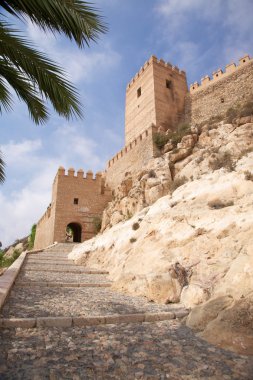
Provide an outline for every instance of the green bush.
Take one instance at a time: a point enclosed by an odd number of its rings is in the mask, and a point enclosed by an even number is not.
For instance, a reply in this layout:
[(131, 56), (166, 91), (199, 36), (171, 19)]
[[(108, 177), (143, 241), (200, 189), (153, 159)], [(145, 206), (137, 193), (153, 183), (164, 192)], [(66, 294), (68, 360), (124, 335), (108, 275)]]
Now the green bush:
[(130, 243), (133, 243), (137, 241), (137, 239), (132, 237), (131, 239), (130, 237)]
[(28, 237), (29, 244), (28, 246), (29, 250), (33, 249), (34, 245), (35, 238), (36, 234), (36, 226), (37, 228), (36, 224), (32, 224), (34, 225), (32, 226), (29, 238)]
[(174, 131), (171, 137), (172, 144), (176, 147), (177, 144), (180, 143), (183, 137), (191, 133), (190, 126), (189, 124), (183, 123), (181, 124), (179, 124), (176, 130), (177, 131)]
[(1, 250), (0, 255), (0, 267), (5, 268), (3, 267), (8, 267), (19, 257), (20, 253), (18, 250), (14, 250), (12, 257), (5, 257), (4, 253)]
[(167, 135), (166, 135), (159, 133), (155, 133), (154, 136), (154, 142), (159, 149), (162, 149), (166, 144), (169, 140), (171, 138)]
[(96, 233), (100, 232), (102, 225), (102, 219), (99, 217), (95, 217), (93, 218), (93, 222), (95, 233)]

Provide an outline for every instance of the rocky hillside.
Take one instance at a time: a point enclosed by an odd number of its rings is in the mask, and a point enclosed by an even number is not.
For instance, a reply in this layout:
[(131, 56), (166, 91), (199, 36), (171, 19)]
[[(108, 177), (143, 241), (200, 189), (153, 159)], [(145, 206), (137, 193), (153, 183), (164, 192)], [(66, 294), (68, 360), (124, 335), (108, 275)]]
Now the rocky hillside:
[(192, 310), (186, 322), (191, 327), (195, 329), (206, 339), (216, 344), (243, 353), (253, 353), (253, 211), (253, 119), (249, 117), (240, 119), (232, 124), (222, 122), (205, 125), (198, 129), (192, 128), (190, 134), (185, 135), (177, 147), (164, 146), (161, 157), (151, 160), (148, 166), (134, 179), (129, 174), (115, 193), (115, 198), (104, 213), (103, 222), (103, 233), (75, 248), (68, 257), (93, 267), (109, 270), (115, 288), (121, 291), (136, 294), (145, 295), (150, 301), (170, 303), (180, 302)]

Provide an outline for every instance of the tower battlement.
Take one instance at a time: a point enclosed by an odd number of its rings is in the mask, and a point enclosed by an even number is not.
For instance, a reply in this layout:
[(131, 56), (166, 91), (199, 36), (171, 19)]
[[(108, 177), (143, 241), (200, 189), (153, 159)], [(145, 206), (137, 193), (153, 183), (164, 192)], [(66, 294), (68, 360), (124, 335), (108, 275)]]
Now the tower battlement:
[(253, 59), (248, 55), (244, 55), (243, 57), (239, 59), (239, 64), (238, 66), (233, 62), (227, 65), (226, 64), (225, 71), (224, 71), (220, 68), (218, 69), (212, 73), (212, 77), (211, 79), (209, 75), (204, 76), (201, 80), (201, 84), (197, 83), (199, 82), (194, 82), (194, 83), (190, 85), (190, 93), (194, 93), (205, 88), (206, 88), (206, 86), (214, 84), (217, 81), (221, 79), (226, 78), (233, 73), (238, 70), (239, 70), (247, 64), (253, 62)]
[(80, 169), (76, 172), (74, 168), (69, 168), (66, 172), (66, 169), (62, 166), (58, 169), (56, 177), (57, 176), (63, 176), (67, 177), (81, 178), (85, 180), (91, 180), (96, 181), (96, 180), (100, 181), (103, 175), (102, 172), (97, 172), (95, 176), (91, 170), (88, 170), (85, 176), (85, 173), (83, 169)]
[(128, 91), (131, 87), (152, 63), (156, 63), (162, 67), (163, 67), (172, 71), (173, 72), (183, 76), (184, 77), (186, 77), (186, 72), (182, 70), (180, 70), (177, 66), (173, 66), (171, 63), (167, 62), (166, 62), (162, 59), (159, 60), (156, 56), (152, 55), (149, 60), (144, 63), (144, 64), (128, 84), (126, 90)]

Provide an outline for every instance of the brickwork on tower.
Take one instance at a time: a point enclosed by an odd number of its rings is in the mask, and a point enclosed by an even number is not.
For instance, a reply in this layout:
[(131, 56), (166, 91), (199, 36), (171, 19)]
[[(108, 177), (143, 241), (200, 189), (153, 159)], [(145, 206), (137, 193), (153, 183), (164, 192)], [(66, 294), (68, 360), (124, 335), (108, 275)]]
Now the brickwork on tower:
[(144, 65), (127, 86), (126, 93), (125, 124), (125, 145), (129, 144), (140, 135), (152, 124), (158, 126), (162, 125), (166, 129), (175, 127), (178, 120), (184, 111), (184, 101), (187, 89), (186, 75), (184, 71), (180, 71), (177, 67), (158, 59), (153, 55)]
[(66, 242), (66, 228), (71, 222), (81, 227), (81, 231), (80, 242), (89, 239), (95, 235), (94, 217), (101, 217), (103, 211), (111, 199), (111, 190), (105, 186), (103, 177), (101, 173), (97, 173), (95, 179), (91, 171), (87, 172), (85, 178), (83, 170), (78, 170), (76, 177), (74, 169), (69, 169), (67, 175), (64, 168), (59, 168), (58, 172), (55, 178), (53, 186), (52, 203), (37, 225), (35, 244), (36, 249), (44, 247), (49, 245), (56, 241), (59, 242)]

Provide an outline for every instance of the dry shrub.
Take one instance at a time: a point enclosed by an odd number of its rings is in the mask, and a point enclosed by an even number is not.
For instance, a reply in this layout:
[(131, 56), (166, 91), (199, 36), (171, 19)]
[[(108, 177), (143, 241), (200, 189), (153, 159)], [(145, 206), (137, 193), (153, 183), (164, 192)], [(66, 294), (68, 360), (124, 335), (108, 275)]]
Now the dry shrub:
[(224, 201), (219, 199), (215, 199), (208, 202), (208, 204), (209, 208), (214, 209), (219, 209), (227, 207), (234, 205), (234, 202), (232, 201)]
[(232, 158), (231, 154), (229, 152), (225, 152), (221, 154), (220, 154), (214, 159), (210, 161), (209, 162), (209, 168), (213, 170), (214, 171), (223, 168), (227, 169), (228, 171), (232, 171), (235, 169), (235, 165)]
[(245, 171), (244, 174), (245, 180), (252, 181), (253, 181), (253, 173), (252, 173), (249, 171)]
[(179, 187), (186, 183), (187, 181), (188, 183), (188, 178), (184, 176), (178, 178), (177, 177), (174, 181), (170, 183), (169, 188), (172, 193)]
[(139, 229), (140, 225), (138, 222), (136, 222), (132, 225), (132, 229), (135, 230)]

